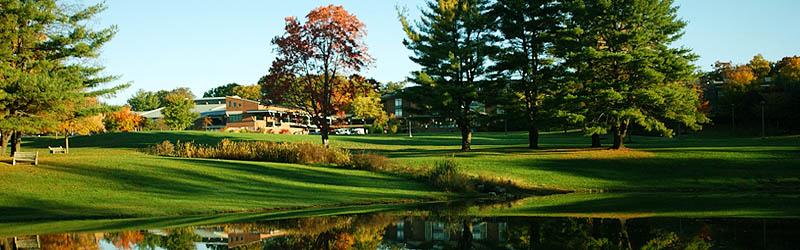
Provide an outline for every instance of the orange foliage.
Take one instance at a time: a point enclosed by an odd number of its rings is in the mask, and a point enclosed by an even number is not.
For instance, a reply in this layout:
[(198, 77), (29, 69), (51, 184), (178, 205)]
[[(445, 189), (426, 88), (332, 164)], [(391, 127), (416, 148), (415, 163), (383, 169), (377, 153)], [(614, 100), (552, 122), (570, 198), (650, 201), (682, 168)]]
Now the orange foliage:
[(725, 80), (726, 86), (730, 89), (738, 91), (743, 91), (748, 88), (756, 79), (755, 73), (751, 67), (746, 65), (738, 66), (730, 69), (726, 69), (723, 73), (723, 76)]
[(144, 120), (143, 117), (131, 111), (131, 106), (124, 106), (121, 111), (114, 112), (110, 114), (106, 117), (106, 122), (109, 130), (113, 130), (126, 132), (133, 131), (137, 128), (141, 126)]
[(99, 249), (99, 244), (98, 239), (95, 234), (87, 234), (83, 233), (79, 234), (74, 234), (67, 233), (63, 234), (43, 235), (40, 238), (41, 249), (66, 250), (88, 250)]
[[(372, 59), (369, 55), (364, 40), (366, 33), (365, 25), (355, 16), (349, 13), (341, 6), (328, 5), (316, 8), (306, 15), (306, 20), (303, 24), (294, 17), (286, 17), (285, 34), (274, 38), (272, 42), (276, 47), (277, 57), (273, 62), (268, 76), (261, 81), (266, 98), (274, 102), (300, 107), (319, 118), (334, 115), (343, 115), (346, 108), (356, 96), (360, 86), (364, 81), (363, 77), (342, 77), (356, 73), (371, 63)], [(313, 119), (321, 125), (328, 123), (326, 119)], [(322, 131), (324, 136), (328, 131)]]
[(126, 231), (124, 232), (116, 233), (111, 239), (116, 248), (126, 250), (131, 250), (134, 245), (141, 243), (144, 239), (144, 235), (139, 231)]
[(793, 57), (787, 57), (781, 60), (778, 64), (778, 71), (780, 76), (785, 79), (792, 81), (800, 81), (800, 56)]

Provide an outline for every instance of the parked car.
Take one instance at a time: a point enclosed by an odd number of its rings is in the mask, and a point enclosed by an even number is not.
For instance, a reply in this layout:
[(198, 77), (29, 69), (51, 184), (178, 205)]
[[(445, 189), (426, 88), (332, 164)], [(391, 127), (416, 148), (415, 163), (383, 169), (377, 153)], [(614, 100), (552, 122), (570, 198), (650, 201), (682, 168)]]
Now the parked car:
[(367, 134), (367, 130), (364, 128), (351, 128), (350, 130), (351, 134), (359, 135), (363, 135)]
[(334, 129), (334, 134), (339, 135), (350, 135), (351, 133), (352, 132), (348, 129), (344, 128)]
[(312, 125), (308, 127), (308, 134), (316, 135), (321, 134), (321, 130), (315, 125)]

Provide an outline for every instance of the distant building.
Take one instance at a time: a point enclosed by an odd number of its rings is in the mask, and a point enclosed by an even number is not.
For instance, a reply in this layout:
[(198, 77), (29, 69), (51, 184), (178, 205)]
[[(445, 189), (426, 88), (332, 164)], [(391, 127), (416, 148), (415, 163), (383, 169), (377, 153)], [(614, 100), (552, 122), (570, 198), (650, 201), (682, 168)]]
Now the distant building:
[[(304, 111), (294, 108), (273, 105), (269, 106), (261, 105), (256, 101), (246, 99), (236, 96), (200, 98), (194, 100), (195, 104), (192, 112), (199, 114), (199, 118), (195, 122), (195, 128), (205, 130), (246, 131), (281, 134), (307, 134), (312, 126), (310, 122), (310, 115)], [(162, 108), (137, 113), (148, 120), (156, 120), (163, 119)], [(210, 124), (206, 121), (210, 119)]]

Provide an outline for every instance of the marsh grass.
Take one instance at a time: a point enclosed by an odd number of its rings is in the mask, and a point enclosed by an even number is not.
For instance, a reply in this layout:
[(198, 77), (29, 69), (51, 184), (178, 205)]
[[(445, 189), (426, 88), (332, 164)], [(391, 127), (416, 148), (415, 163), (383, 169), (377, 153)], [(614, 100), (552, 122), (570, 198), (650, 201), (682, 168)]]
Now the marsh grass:
[(169, 141), (164, 141), (150, 147), (147, 152), (154, 155), (175, 157), (238, 160), (304, 164), (324, 164), (345, 165), (350, 163), (350, 153), (346, 150), (335, 148), (327, 148), (321, 145), (304, 142), (291, 143), (285, 142), (255, 141), (233, 141), (226, 139), (222, 139), (217, 145), (205, 145), (192, 142), (184, 142), (178, 141), (174, 144)]

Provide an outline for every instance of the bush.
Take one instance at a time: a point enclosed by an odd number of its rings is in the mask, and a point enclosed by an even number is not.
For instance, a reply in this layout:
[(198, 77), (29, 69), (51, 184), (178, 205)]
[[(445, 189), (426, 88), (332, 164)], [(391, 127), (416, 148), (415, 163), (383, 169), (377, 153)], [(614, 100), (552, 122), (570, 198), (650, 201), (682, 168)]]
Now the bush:
[(175, 154), (175, 146), (169, 141), (162, 141), (164, 142), (155, 145), (150, 148), (150, 153), (155, 155), (168, 156), (174, 156)]
[(361, 170), (376, 171), (386, 172), (392, 170), (393, 170), (393, 166), (387, 157), (381, 155), (371, 154), (357, 154), (352, 156), (349, 164), (348, 165), (352, 168)]
[(443, 161), (437, 162), (434, 168), (429, 171), (427, 175), (427, 179), (431, 185), (449, 192), (472, 192), (473, 190), (470, 177), (462, 172), (455, 161), (447, 159)]
[(175, 146), (170, 141), (165, 141), (150, 148), (150, 153), (155, 155), (191, 158), (202, 158), (274, 162), (306, 164), (316, 164), (314, 163), (345, 165), (350, 162), (350, 154), (345, 150), (330, 148), (323, 147), (325, 146), (308, 143), (282, 143), (259, 141), (232, 141), (225, 139), (214, 146), (202, 145), (191, 142), (182, 143), (178, 141)]

